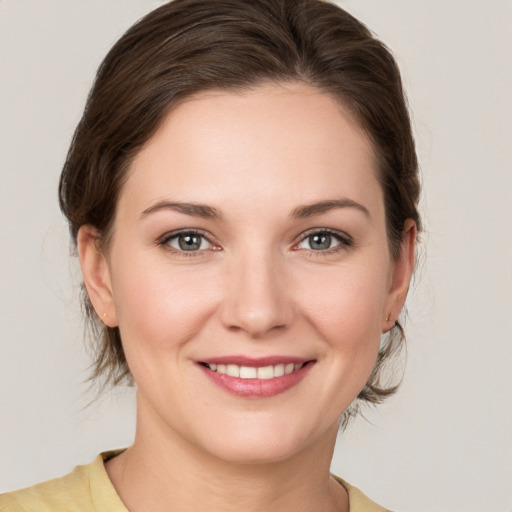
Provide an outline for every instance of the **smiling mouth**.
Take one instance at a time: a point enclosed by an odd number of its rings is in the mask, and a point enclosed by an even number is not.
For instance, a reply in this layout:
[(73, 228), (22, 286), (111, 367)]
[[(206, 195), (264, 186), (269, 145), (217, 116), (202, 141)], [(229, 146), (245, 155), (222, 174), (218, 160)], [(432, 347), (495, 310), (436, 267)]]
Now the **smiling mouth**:
[(291, 374), (298, 371), (314, 361), (308, 361), (304, 363), (293, 363), (270, 365), (257, 367), (251, 366), (245, 366), (234, 364), (199, 363), (203, 366), (207, 368), (211, 371), (219, 374), (242, 379), (249, 379), (268, 380)]
[(199, 366), (210, 381), (231, 394), (244, 399), (263, 399), (278, 395), (297, 385), (304, 379), (316, 362), (315, 358), (311, 360), (284, 356), (280, 356), (256, 359), (239, 356), (228, 356), (221, 358), (197, 362)]

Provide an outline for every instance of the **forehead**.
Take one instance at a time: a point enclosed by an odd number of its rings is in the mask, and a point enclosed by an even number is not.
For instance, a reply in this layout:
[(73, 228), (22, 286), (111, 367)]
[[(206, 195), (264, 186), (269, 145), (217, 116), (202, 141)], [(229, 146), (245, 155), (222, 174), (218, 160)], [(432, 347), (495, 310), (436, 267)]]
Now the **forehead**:
[(370, 141), (349, 112), (333, 97), (314, 88), (301, 84), (264, 85), (243, 92), (209, 91), (191, 97), (181, 103), (168, 114), (158, 130), (135, 158), (131, 166), (128, 179), (120, 199), (120, 204), (129, 200), (143, 210), (154, 200), (169, 198), (216, 203), (233, 199), (234, 192), (242, 201), (266, 203), (293, 201), (310, 202), (329, 195), (373, 196), (381, 194), (376, 178), (376, 159)]

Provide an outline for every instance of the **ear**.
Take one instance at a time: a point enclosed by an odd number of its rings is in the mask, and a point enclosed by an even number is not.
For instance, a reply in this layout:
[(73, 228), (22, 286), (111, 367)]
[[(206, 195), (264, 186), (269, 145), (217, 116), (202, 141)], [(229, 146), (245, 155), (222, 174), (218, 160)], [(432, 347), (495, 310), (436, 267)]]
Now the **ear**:
[(389, 281), (388, 293), (382, 319), (382, 332), (387, 332), (393, 327), (404, 305), (407, 295), (415, 264), (415, 252), (417, 231), (416, 224), (412, 219), (407, 219), (404, 225), (401, 247), (401, 251), (398, 257), (394, 260)]
[(103, 251), (100, 250), (98, 242), (98, 233), (96, 229), (88, 225), (84, 225), (79, 230), (77, 237), (77, 242), (78, 254), (84, 281), (89, 298), (98, 316), (104, 324), (110, 327), (115, 327), (118, 325), (113, 293), (111, 285), (110, 272), (107, 259)]

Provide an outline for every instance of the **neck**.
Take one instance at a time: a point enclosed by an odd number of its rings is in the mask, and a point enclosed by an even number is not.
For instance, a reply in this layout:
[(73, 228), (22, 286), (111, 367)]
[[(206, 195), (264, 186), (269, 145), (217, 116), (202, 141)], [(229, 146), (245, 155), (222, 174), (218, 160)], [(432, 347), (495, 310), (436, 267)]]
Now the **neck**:
[(271, 510), (277, 512), (348, 511), (348, 500), (345, 490), (330, 478), (330, 464), (336, 438), (337, 425), (332, 431), (303, 450), (283, 460), (246, 464), (223, 460), (185, 441), (176, 433), (139, 415), (135, 440), (133, 446), (106, 464), (107, 473), (122, 500), (131, 512), (149, 510), (160, 512), (175, 510), (184, 511), (204, 510), (229, 512), (242, 509), (246, 512), (253, 512)]

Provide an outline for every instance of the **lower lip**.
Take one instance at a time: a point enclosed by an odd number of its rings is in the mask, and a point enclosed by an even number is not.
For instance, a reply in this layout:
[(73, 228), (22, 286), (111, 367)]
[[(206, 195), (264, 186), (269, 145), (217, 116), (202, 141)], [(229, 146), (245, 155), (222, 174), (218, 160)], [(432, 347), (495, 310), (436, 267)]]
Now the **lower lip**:
[(234, 395), (246, 398), (265, 398), (275, 396), (286, 391), (299, 383), (307, 374), (314, 364), (310, 362), (298, 370), (288, 374), (270, 379), (243, 379), (212, 371), (202, 365), (198, 365), (208, 378), (220, 387)]

